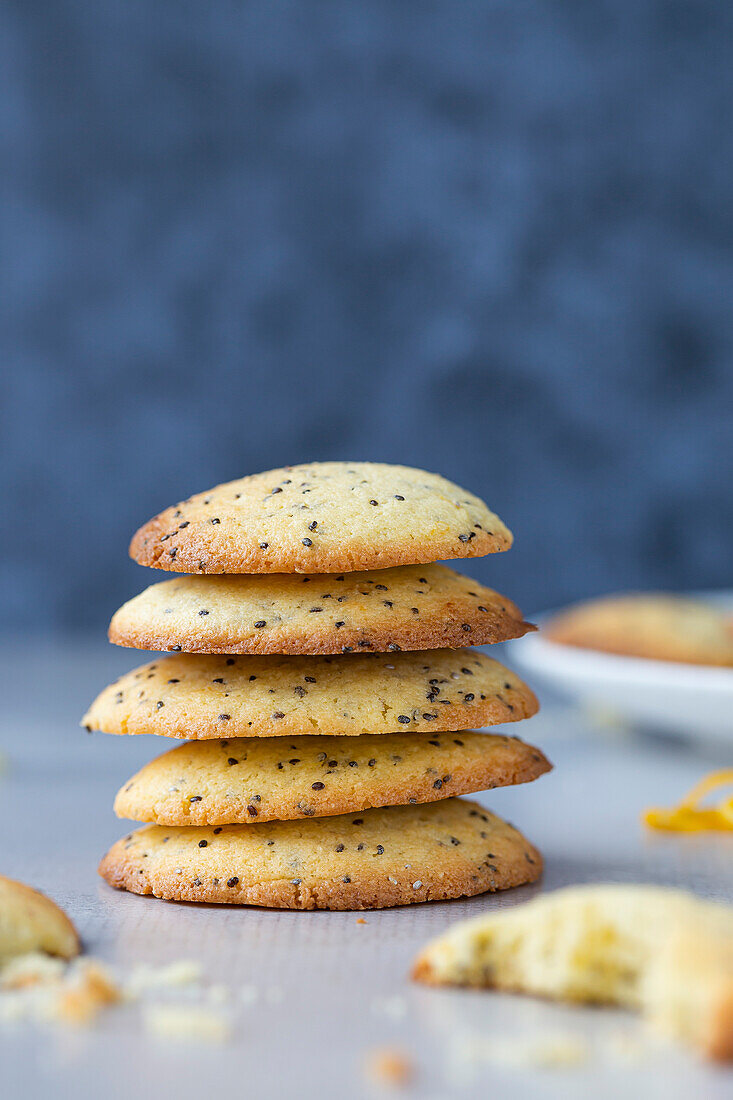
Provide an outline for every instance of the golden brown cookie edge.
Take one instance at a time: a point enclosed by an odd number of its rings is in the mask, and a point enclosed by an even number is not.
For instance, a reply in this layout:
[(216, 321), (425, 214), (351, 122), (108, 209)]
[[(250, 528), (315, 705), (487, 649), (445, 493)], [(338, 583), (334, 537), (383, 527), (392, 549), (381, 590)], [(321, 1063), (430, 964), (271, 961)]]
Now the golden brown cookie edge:
[(139, 780), (154, 761), (142, 768), (119, 789), (114, 801), (114, 811), (119, 818), (167, 826), (213, 826), (236, 824), (248, 825), (280, 820), (306, 820), (311, 817), (327, 817), (406, 804), (426, 804), (481, 791), (531, 782), (552, 770), (552, 764), (539, 748), (518, 738), (507, 738), (507, 757), (514, 753), (514, 758), (483, 765), (483, 771), (473, 758), (451, 764), (451, 779), (436, 788), (433, 775), (424, 777), (408, 789), (402, 784), (372, 783), (373, 788), (380, 787), (378, 796), (367, 788), (362, 799), (352, 800), (334, 797), (339, 792), (319, 792), (303, 788), (300, 801), (307, 796), (309, 800), (308, 813), (299, 810), (297, 798), (293, 803), (284, 803), (263, 815), (262, 805), (257, 806), (257, 816), (252, 816), (246, 799), (241, 799), (241, 808), (234, 817), (230, 799), (222, 798), (213, 804), (211, 799), (190, 805), (188, 815), (170, 814), (161, 816), (159, 812), (136, 810), (127, 788), (129, 784)]

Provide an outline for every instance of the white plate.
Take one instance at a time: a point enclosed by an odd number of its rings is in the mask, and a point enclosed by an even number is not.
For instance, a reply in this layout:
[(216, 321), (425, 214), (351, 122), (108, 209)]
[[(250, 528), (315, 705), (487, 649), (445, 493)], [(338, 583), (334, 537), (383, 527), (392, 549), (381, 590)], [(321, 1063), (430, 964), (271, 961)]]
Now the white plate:
[[(671, 734), (733, 743), (733, 669), (691, 665), (616, 655), (559, 644), (546, 639), (541, 632), (543, 621), (549, 621), (553, 614), (549, 612), (536, 619), (541, 631), (511, 643), (509, 659), (527, 678), (531, 684), (541, 688), (543, 683), (577, 703), (603, 710), (634, 725)], [(726, 607), (733, 607), (733, 592), (690, 593)]]

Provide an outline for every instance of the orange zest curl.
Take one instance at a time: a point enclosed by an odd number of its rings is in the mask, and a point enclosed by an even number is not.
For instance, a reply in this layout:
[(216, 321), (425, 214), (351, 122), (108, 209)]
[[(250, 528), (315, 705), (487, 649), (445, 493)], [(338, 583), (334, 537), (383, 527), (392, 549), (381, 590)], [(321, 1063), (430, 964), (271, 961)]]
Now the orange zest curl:
[(728, 795), (712, 806), (703, 807), (699, 804), (716, 788), (733, 785), (733, 768), (711, 773), (696, 784), (677, 806), (671, 809), (651, 808), (643, 813), (643, 822), (651, 828), (662, 830), (684, 832), (711, 831), (733, 831), (733, 794)]

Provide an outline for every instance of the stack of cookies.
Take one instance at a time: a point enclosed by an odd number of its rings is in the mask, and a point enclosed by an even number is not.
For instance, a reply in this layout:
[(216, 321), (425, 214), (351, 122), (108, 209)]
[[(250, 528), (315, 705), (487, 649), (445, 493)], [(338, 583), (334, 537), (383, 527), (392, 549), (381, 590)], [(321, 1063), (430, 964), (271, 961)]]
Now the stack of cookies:
[(100, 864), (100, 873), (113, 886), (166, 899), (293, 908), (364, 909), (477, 894), (531, 882), (541, 874), (541, 855), (516, 829), (461, 794), (533, 780), (551, 767), (541, 751), (507, 734), (473, 733), (474, 728), (516, 721), (536, 713), (536, 698), (517, 676), (472, 646), (518, 638), (532, 628), (510, 600), (435, 561), (506, 551), (513, 536), (479, 499), (440, 477), (410, 468), (366, 463), (314, 463), (275, 470), (223, 485), (170, 508), (142, 527), (131, 542), (131, 555), (138, 563), (184, 575), (148, 587), (114, 614), (109, 639), (119, 645), (173, 653), (130, 672), (100, 694), (83, 721), (88, 728), (118, 734), (154, 734), (184, 741), (146, 766), (121, 788), (114, 806), (119, 816), (147, 823), (115, 844)]

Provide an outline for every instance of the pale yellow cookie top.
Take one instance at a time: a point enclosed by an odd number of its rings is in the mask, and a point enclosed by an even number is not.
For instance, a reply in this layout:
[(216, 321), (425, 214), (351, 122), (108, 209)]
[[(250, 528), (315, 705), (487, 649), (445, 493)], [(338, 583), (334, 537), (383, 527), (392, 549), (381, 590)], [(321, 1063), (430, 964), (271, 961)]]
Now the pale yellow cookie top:
[(620, 654), (674, 662), (733, 667), (733, 619), (714, 606), (698, 600), (661, 593), (633, 594), (606, 596), (579, 604), (559, 613), (548, 622), (544, 632), (552, 640), (563, 644)]
[(535, 627), (523, 621), (519, 610), (508, 598), (444, 566), (432, 564), (358, 573), (213, 576), (183, 576), (152, 585), (120, 608), (110, 623), (109, 637), (113, 643), (143, 649), (205, 653), (330, 654), (342, 652), (420, 650), (490, 643), (521, 636)]
[(309, 734), (359, 735), (396, 732), (402, 729), (457, 730), (519, 720), (535, 714), (538, 702), (529, 688), (512, 672), (478, 650), (464, 649), (382, 654), (356, 653), (323, 657), (175, 654), (131, 671), (102, 692), (83, 719), (85, 727), (115, 734), (150, 734), (189, 739), (219, 738), (226, 736), (278, 737)]
[(322, 818), (212, 827), (177, 827), (147, 825), (117, 842), (101, 862), (100, 873), (113, 886), (165, 898), (220, 903), (253, 904), (290, 908), (360, 909), (430, 900), (505, 888), (536, 879), (543, 865), (539, 853), (516, 829), (474, 802), (456, 798), (423, 805), (396, 806)]
[(276, 469), (220, 485), (165, 510), (138, 530), (130, 546), (130, 555), (141, 564), (176, 572), (233, 573), (337, 572), (372, 569), (483, 555), (511, 547), (512, 534), (479, 498), (440, 476), (410, 467), (373, 463), (321, 462)]
[(240, 738), (185, 743), (149, 762), (121, 788), (114, 804), (119, 817), (165, 825), (215, 825), (329, 816), (378, 807), (431, 802), (480, 790), (532, 781), (551, 767), (541, 750), (512, 737), (463, 731), (459, 733), (396, 733), (347, 739), (336, 736), (310, 736), (290, 738)]
[(0, 964), (15, 956), (38, 951), (67, 958), (75, 957), (80, 951), (79, 938), (73, 925), (64, 912), (45, 895), (22, 883), (0, 875)]

